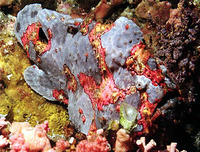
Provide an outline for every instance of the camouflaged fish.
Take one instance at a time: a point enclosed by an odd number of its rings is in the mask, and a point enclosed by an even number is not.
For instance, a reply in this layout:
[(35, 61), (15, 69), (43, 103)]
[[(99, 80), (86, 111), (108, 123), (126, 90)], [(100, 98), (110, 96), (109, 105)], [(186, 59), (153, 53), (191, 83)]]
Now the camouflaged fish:
[(130, 131), (134, 130), (137, 133), (146, 131), (151, 122), (155, 108), (167, 91), (174, 89), (176, 87), (165, 75), (165, 67), (156, 61), (141, 42), (143, 38), (142, 33), (139, 28), (133, 21), (123, 17), (118, 18), (113, 24), (104, 24), (92, 22), (86, 26), (81, 18), (73, 18), (69, 15), (60, 14), (60, 13), (46, 9), (42, 9), (40, 4), (32, 4), (27, 6), (18, 13), (15, 25), (15, 33), (18, 40), (27, 52), (28, 57), (35, 63), (24, 71), (24, 78), (27, 83), (33, 90), (47, 99), (52, 101), (59, 100), (67, 104), (70, 119), (77, 129), (83, 133), (87, 134), (90, 128), (94, 127), (101, 128), (106, 128), (111, 127), (113, 123), (119, 123), (125, 128)]

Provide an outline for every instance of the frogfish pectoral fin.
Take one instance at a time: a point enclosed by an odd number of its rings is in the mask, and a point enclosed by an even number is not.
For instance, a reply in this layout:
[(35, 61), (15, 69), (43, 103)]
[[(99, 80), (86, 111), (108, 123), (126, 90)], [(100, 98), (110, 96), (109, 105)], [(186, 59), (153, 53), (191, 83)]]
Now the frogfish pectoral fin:
[(53, 91), (55, 88), (54, 89), (53, 85), (49, 79), (47, 75), (48, 74), (44, 74), (46, 73), (40, 69), (39, 69), (37, 65), (31, 65), (33, 66), (29, 66), (24, 72), (24, 78), (28, 85), (36, 92), (41, 95), (45, 98), (52, 101), (56, 101), (56, 100), (53, 96)]

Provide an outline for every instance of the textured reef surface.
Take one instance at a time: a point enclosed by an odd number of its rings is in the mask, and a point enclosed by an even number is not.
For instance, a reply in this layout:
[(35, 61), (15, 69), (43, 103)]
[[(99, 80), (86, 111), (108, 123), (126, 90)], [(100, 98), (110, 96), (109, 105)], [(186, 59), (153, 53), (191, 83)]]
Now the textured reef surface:
[(158, 103), (167, 92), (177, 88), (166, 75), (166, 68), (147, 51), (142, 43), (142, 33), (137, 25), (132, 21), (122, 16), (112, 24), (104, 24), (92, 22), (86, 26), (81, 18), (71, 18), (71, 16), (62, 14), (46, 9), (42, 9), (40, 4), (32, 4), (27, 6), (18, 13), (15, 25), (15, 33), (17, 38), (26, 51), (28, 56), (35, 64), (27, 68), (24, 72), (24, 76), (25, 80), (30, 87), (48, 100), (60, 100), (68, 105), (69, 116), (72, 122), (78, 130), (86, 134), (92, 127), (103, 128), (107, 128), (113, 123), (121, 123), (129, 132), (134, 128), (136, 133), (144, 132), (148, 132), (148, 128), (151, 124), (154, 118), (153, 113)]
[(43, 98), (30, 89), (30, 88), (26, 83), (23, 78), (23, 72), (27, 67), (31, 65), (27, 57), (22, 48), (17, 42), (16, 38), (14, 36), (14, 24), (16, 17), (9, 15), (7, 16), (0, 12), (1, 27), (0, 36), (0, 96), (0, 117), (5, 117), (8, 121), (13, 122), (24, 122), (24, 121), (28, 122), (33, 126), (46, 120), (50, 121), (49, 122), (49, 126), (52, 130), (48, 132), (49, 138), (56, 140), (61, 137), (63, 137), (63, 129), (68, 119), (68, 117), (66, 109), (60, 105), (52, 104), (48, 102)]
[(95, 152), (104, 152), (113, 151), (117, 152), (154, 151), (173, 152), (184, 149), (188, 151), (196, 152), (200, 150), (200, 123), (199, 100), (200, 70), (199, 66), (200, 60), (200, 6), (199, 0), (170, 0), (166, 1), (154, 0), (1, 0), (0, 5), (0, 151), (28, 151), (55, 152), (63, 151), (78, 152), (86, 151)]

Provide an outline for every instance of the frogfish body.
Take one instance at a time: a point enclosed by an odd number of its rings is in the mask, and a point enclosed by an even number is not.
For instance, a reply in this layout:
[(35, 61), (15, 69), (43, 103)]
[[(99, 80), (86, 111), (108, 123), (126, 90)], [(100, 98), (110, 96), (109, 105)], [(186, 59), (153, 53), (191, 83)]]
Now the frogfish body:
[[(47, 99), (53, 101), (59, 100), (67, 104), (70, 119), (77, 129), (83, 133), (87, 134), (91, 127), (103, 128), (107, 128), (114, 122), (119, 122), (123, 125), (136, 132), (141, 132), (145, 130), (149, 123), (157, 104), (168, 91), (176, 87), (166, 76), (164, 66), (159, 63), (145, 48), (141, 41), (143, 40), (142, 33), (139, 28), (133, 21), (123, 17), (118, 18), (113, 24), (104, 24), (92, 22), (86, 26), (81, 18), (73, 18), (69, 15), (60, 14), (60, 13), (46, 9), (42, 9), (40, 4), (32, 4), (27, 6), (18, 13), (15, 25), (15, 31), (16, 37), (26, 51), (28, 56), (35, 64), (24, 70), (24, 78), (27, 83), (33, 90)], [(84, 28), (87, 32), (84, 33), (80, 30)]]

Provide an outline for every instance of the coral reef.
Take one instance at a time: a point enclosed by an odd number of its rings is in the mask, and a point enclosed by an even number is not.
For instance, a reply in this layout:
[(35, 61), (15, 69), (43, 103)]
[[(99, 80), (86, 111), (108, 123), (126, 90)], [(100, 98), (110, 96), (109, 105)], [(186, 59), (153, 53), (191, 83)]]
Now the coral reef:
[[(193, 146), (195, 140), (194, 136), (197, 136), (199, 125), (195, 122), (200, 120), (199, 113), (197, 109), (195, 108), (199, 106), (199, 66), (198, 68), (199, 60), (199, 18), (199, 9), (197, 5), (195, 5), (194, 1), (167, 1), (171, 3), (170, 13), (167, 15), (169, 18), (165, 20), (167, 22), (161, 22), (154, 19), (153, 13), (146, 18), (140, 18), (139, 16), (135, 19), (140, 26), (144, 34), (145, 43), (154, 55), (165, 64), (167, 68), (167, 72), (171, 80), (176, 84), (178, 91), (173, 95), (178, 97), (178, 101), (173, 110), (166, 111), (164, 118), (160, 118), (160, 121), (156, 122), (158, 125), (158, 131), (161, 132), (163, 137), (158, 137), (158, 141), (161, 141), (164, 145), (168, 143), (173, 140), (178, 141), (178, 146), (183, 147), (190, 151), (198, 151), (198, 146)], [(161, 11), (160, 10), (161, 19), (165, 18), (165, 14), (161, 13), (167, 8), (163, 7), (160, 7)], [(187, 144), (181, 142), (178, 137), (184, 135), (184, 141), (187, 140)], [(148, 1), (144, 1), (143, 3), (148, 3)], [(155, 3), (160, 4), (157, 0)]]
[[(30, 123), (26, 122), (14, 122), (9, 126), (7, 126), (10, 122), (5, 121), (5, 118), (1, 117), (0, 120), (0, 124), (1, 126), (0, 131), (2, 135), (0, 137), (0, 148), (6, 148), (6, 150), (8, 150), (12, 152), (22, 152), (20, 151), (28, 152), (32, 152), (30, 151), (37, 152), (47, 152), (45, 151), (54, 152), (60, 152), (66, 150), (70, 145), (70, 141), (66, 141), (62, 139), (57, 140), (54, 147), (51, 146), (49, 138), (46, 133), (50, 131), (50, 129), (48, 125), (48, 120), (43, 123), (35, 126), (36, 127), (31, 127)], [(4, 128), (7, 127), (6, 134)]]
[(87, 151), (96, 152), (107, 152), (111, 149), (110, 148), (108, 144), (108, 142), (104, 136), (103, 138), (97, 130), (97, 133), (93, 133), (93, 134), (87, 137), (87, 140), (83, 140), (80, 142), (79, 143), (76, 148), (76, 152), (83, 152)]
[(42, 124), (38, 125), (35, 127), (31, 127), (29, 123), (27, 122), (13, 122), (9, 130), (11, 133), (10, 137), (9, 137), (11, 142), (10, 145), (13, 152), (18, 151), (40, 151), (44, 152), (50, 149), (51, 149), (51, 147), (49, 139), (48, 139), (46, 134), (48, 131), (49, 130), (47, 121), (46, 121)]
[(85, 9), (85, 11), (89, 12), (92, 8), (93, 7), (94, 7), (101, 1), (99, 0), (76, 0), (80, 7), (84, 9)]
[(126, 1), (122, 0), (115, 0), (109, 1), (105, 0), (101, 0), (95, 8), (95, 9), (91, 11), (91, 14), (94, 15), (94, 19), (97, 21), (102, 20), (109, 15), (109, 14), (113, 9), (115, 7), (123, 3), (124, 2)]
[[(15, 25), (15, 33), (18, 40), (23, 46), (26, 51), (28, 56), (35, 64), (27, 68), (24, 73), (24, 77), (27, 83), (31, 88), (44, 97), (49, 100), (60, 100), (68, 105), (69, 116), (72, 122), (79, 131), (87, 134), (91, 126), (95, 125), (99, 128), (108, 128), (110, 122), (117, 120), (121, 117), (120, 121), (127, 130), (131, 131), (135, 128), (135, 132), (148, 132), (148, 128), (152, 123), (153, 113), (158, 103), (167, 92), (176, 88), (163, 72), (163, 65), (156, 61), (142, 43), (138, 44), (142, 39), (142, 34), (137, 25), (125, 17), (121, 17), (112, 24), (103, 24), (99, 23), (86, 25), (80, 18), (73, 19), (68, 15), (60, 14), (56, 12), (41, 8), (39, 4), (27, 5), (23, 10), (18, 13)], [(127, 110), (128, 106), (123, 106), (126, 108), (120, 108), (121, 116), (119, 113), (119, 108), (122, 101), (135, 107), (135, 111), (140, 114), (134, 116), (134, 120), (129, 122), (124, 120), (130, 118), (132, 114), (131, 109)], [(133, 96), (138, 96), (134, 100)], [(123, 123), (131, 123), (127, 125)], [(133, 33), (136, 36), (132, 37)], [(86, 32), (81, 33), (83, 30)]]
[[(97, 0), (99, 1), (89, 0), (89, 1), (87, 0), (87, 2), (86, 4), (84, 0), (77, 0), (78, 4), (80, 8), (85, 9), (85, 12), (89, 12), (88, 13), (86, 16), (86, 20), (94, 20), (102, 22), (103, 21), (107, 18), (109, 17), (117, 19), (120, 15), (121, 10), (122, 12), (126, 9), (130, 10), (129, 7), (130, 6), (134, 6), (140, 3), (142, 1), (140, 0), (104, 0)], [(128, 13), (132, 13), (130, 12), (132, 11), (124, 13), (124, 14)], [(116, 12), (117, 9), (120, 12)]]
[[(132, 151), (167, 152), (182, 149), (195, 152), (199, 150), (200, 141), (199, 124), (200, 117), (199, 110), (199, 62), (200, 41), (199, 36), (199, 24), (200, 4), (198, 0), (99, 0), (59, 0), (43, 1), (39, 0), (29, 1), (22, 0), (8, 1), (1, 0), (0, 5), (0, 110), (0, 145), (1, 151), (47, 151), (51, 152), (72, 151)], [(25, 54), (15, 37), (15, 32), (18, 40), (26, 51)], [(16, 24), (14, 33), (14, 25), (18, 11), (20, 11)], [(42, 141), (35, 145), (29, 140)], [(24, 6), (35, 2), (41, 3), (36, 5)], [(49, 101), (39, 95), (51, 100), (58, 100), (61, 102)], [(40, 7), (47, 8), (58, 11), (58, 13)], [(69, 115), (71, 122), (67, 119), (69, 110)]]
[(57, 1), (57, 7), (56, 11), (60, 13), (67, 14), (72, 14), (73, 8), (72, 6), (76, 4), (74, 4), (66, 1), (59, 0), (61, 1)]
[[(81, 152), (85, 151), (98, 152), (107, 152), (111, 150), (108, 142), (102, 134), (104, 133), (103, 129), (100, 129), (87, 136), (87, 140), (83, 140), (79, 142), (75, 148), (70, 147), (70, 145), (75, 146), (73, 145), (74, 139), (72, 142), (71, 139), (65, 141), (65, 140), (61, 139), (56, 142), (54, 148), (50, 143), (50, 141), (46, 133), (49, 131), (48, 122), (49, 121), (45, 121), (44, 123), (37, 125), (33, 127), (27, 122), (14, 122), (8, 127), (10, 132), (7, 131), (7, 134), (3, 133), (4, 132), (3, 128), (7, 126), (10, 123), (4, 120), (6, 119), (2, 117), (0, 119), (0, 124), (1, 126), (0, 131), (3, 135), (0, 136), (0, 147), (12, 152), (16, 152), (20, 151), (29, 152), (33, 151), (36, 152), (47, 152), (45, 151), (51, 152), (72, 151)], [(115, 146), (115, 152), (129, 152), (130, 148), (134, 143), (130, 135), (126, 133), (125, 129), (120, 129), (117, 133), (117, 138)], [(141, 137), (136, 143), (139, 148), (136, 152), (144, 151), (142, 152), (152, 151), (152, 148), (156, 146), (156, 144), (152, 139), (147, 145), (145, 142), (145, 137)], [(177, 143), (171, 143), (166, 150), (155, 150), (162, 152), (172, 152), (179, 151), (176, 149)], [(187, 152), (183, 150), (182, 152)]]
[(199, 62), (199, 58), (198, 56), (199, 52), (197, 47), (199, 46), (199, 29), (200, 23), (198, 10), (194, 8), (189, 4), (183, 1), (178, 4), (178, 8), (170, 11), (170, 16), (165, 26), (161, 26), (159, 30), (159, 34), (160, 38), (159, 37), (158, 45), (160, 46), (159, 51), (155, 52), (155, 55), (161, 59), (165, 64), (167, 66), (170, 77), (177, 85), (179, 90), (180, 95), (183, 100), (191, 102), (195, 100), (195, 92), (197, 91), (195, 85), (199, 84), (198, 78), (199, 72), (197, 66)]
[[(166, 150), (151, 150), (156, 146), (156, 142), (152, 139), (151, 141), (150, 139), (150, 142), (146, 144), (145, 139), (145, 137), (141, 137), (140, 139), (136, 141), (136, 145), (137, 143), (138, 147), (141, 147), (136, 151), (139, 152), (149, 152), (153, 151), (158, 152), (180, 152), (178, 151), (180, 150), (176, 149), (177, 145), (177, 143), (172, 143), (169, 145), (168, 145)], [(183, 152), (187, 152), (184, 150), (180, 151)]]
[(171, 8), (171, 4), (170, 3), (166, 1), (158, 2), (150, 0), (143, 0), (137, 7), (135, 10), (135, 14), (139, 17), (142, 18), (147, 19), (151, 18), (154, 22), (159, 24), (163, 24), (168, 20), (169, 16), (170, 12), (169, 14)]
[(154, 148), (156, 146), (156, 142), (154, 140), (150, 140), (150, 142), (146, 144), (145, 139), (145, 137), (141, 137), (140, 139), (136, 141), (136, 143), (138, 146), (138, 148), (139, 146), (141, 150), (145, 152), (147, 152)]
[(42, 6), (46, 8), (53, 9), (55, 10), (57, 3), (57, 1), (55, 0), (20, 0), (21, 6), (20, 4), (21, 9), (27, 5), (30, 4), (38, 3), (42, 5)]
[(12, 4), (13, 0), (1, 0), (0, 2), (0, 6), (8, 5)]
[(197, 0), (193, 0), (193, 4), (199, 8), (200, 8), (200, 2)]
[[(154, 55), (158, 58), (166, 65), (170, 79), (177, 85), (181, 99), (187, 102), (195, 101), (195, 94), (199, 91), (197, 86), (195, 85), (199, 84), (199, 71), (197, 66), (199, 62), (199, 53), (198, 49), (199, 45), (199, 10), (191, 3), (187, 1), (182, 0), (178, 3), (176, 7), (172, 9), (170, 3), (166, 2), (157, 2), (148, 0), (150, 1), (142, 1), (136, 9), (136, 14), (137, 16), (146, 20), (146, 25), (143, 25), (142, 30), (145, 34), (144, 38), (146, 42), (147, 46), (151, 48)], [(141, 12), (146, 9), (145, 13)]]
[(0, 82), (1, 86), (0, 93), (0, 116), (6, 117), (10, 122), (17, 121), (22, 121), (20, 122), (28, 121), (31, 125), (35, 125), (48, 119), (51, 130), (48, 135), (55, 139), (58, 138), (63, 137), (63, 128), (65, 124), (68, 119), (67, 112), (64, 107), (60, 105), (47, 102), (41, 97), (31, 90), (25, 82), (23, 78), (23, 72), (30, 64), (29, 60), (28, 60), (24, 51), (16, 41), (14, 37), (14, 27), (15, 17), (9, 15), (7, 16), (1, 13), (0, 26), (1, 26), (0, 37), (0, 46), (1, 44), (0, 53)]

